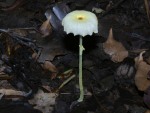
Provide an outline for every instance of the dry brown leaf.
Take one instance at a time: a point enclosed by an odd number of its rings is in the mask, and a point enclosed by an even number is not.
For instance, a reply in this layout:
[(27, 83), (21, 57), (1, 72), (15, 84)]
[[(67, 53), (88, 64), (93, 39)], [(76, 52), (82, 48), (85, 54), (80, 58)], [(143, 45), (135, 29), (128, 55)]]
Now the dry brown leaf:
[(0, 89), (0, 93), (4, 95), (16, 95), (25, 96), (27, 94), (25, 92), (21, 91), (19, 91), (11, 89)]
[(108, 38), (105, 43), (103, 43), (104, 52), (111, 56), (112, 57), (112, 61), (116, 62), (120, 62), (124, 60), (128, 55), (128, 52), (125, 48), (122, 43), (115, 40), (113, 36), (112, 27), (109, 32), (109, 34)]
[(122, 51), (118, 52), (116, 54), (112, 55), (111, 60), (114, 62), (122, 62), (127, 56), (128, 58), (128, 51)]
[(42, 64), (43, 69), (47, 70), (52, 72), (51, 79), (55, 78), (58, 72), (57, 68), (49, 61), (45, 61), (43, 65)]
[(143, 56), (141, 55), (145, 52), (141, 52), (139, 56), (135, 58), (135, 66), (137, 70), (136, 74), (135, 75), (135, 85), (137, 86), (138, 90), (142, 91), (146, 91), (149, 86), (150, 88), (150, 80), (148, 80), (148, 73), (150, 70), (150, 65), (149, 65), (143, 60)]
[(44, 35), (41, 37), (45, 37), (51, 34), (52, 32), (52, 26), (50, 24), (50, 19), (48, 19), (44, 22), (43, 23), (40, 28), (40, 32)]
[(35, 51), (32, 55), (32, 59), (33, 59), (37, 60), (38, 56), (38, 55)]
[(58, 72), (56, 67), (49, 61), (45, 61), (43, 65), (43, 68), (50, 71), (54, 73), (57, 73)]
[(144, 113), (150, 113), (150, 110), (148, 110)]

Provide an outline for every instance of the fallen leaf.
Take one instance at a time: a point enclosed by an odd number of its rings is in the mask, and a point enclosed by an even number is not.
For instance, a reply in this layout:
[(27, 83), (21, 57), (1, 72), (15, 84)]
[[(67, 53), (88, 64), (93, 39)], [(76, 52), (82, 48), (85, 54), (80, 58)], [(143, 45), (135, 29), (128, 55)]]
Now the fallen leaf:
[(148, 110), (144, 113), (150, 113), (150, 110)]
[(146, 91), (149, 86), (150, 88), (150, 80), (148, 80), (148, 73), (150, 70), (150, 65), (149, 65), (143, 60), (143, 56), (142, 56), (145, 51), (143, 52), (141, 52), (139, 56), (135, 58), (135, 67), (137, 70), (135, 76), (135, 85), (137, 86), (138, 90), (142, 91)]
[(44, 22), (43, 23), (40, 28), (40, 32), (44, 35), (41, 37), (45, 37), (51, 34), (52, 32), (52, 26), (50, 24), (50, 18), (49, 18)]
[(49, 61), (45, 61), (43, 65), (42, 64), (43, 69), (47, 70), (52, 72), (51, 79), (55, 78), (58, 72), (57, 68)]
[(11, 89), (0, 89), (0, 93), (4, 95), (8, 95), (6, 96), (11, 95), (16, 95), (25, 96), (27, 94), (25, 92), (21, 91), (19, 91)]
[(121, 52), (116, 52), (116, 53), (112, 55), (111, 60), (114, 62), (122, 62), (127, 56), (128, 58), (128, 51), (119, 51)]
[(43, 67), (45, 69), (55, 73), (57, 72), (57, 68), (49, 61), (45, 61)]
[(37, 60), (39, 55), (35, 52), (32, 54), (32, 59), (33, 59)]
[(40, 90), (36, 93), (38, 94), (35, 94), (33, 99), (29, 100), (29, 103), (35, 105), (34, 108), (39, 110), (43, 112), (44, 113), (52, 113), (52, 112), (54, 108), (53, 106), (55, 105), (55, 100), (57, 96), (57, 94), (55, 93), (45, 93), (41, 90)]
[(112, 61), (116, 62), (120, 62), (124, 60), (128, 55), (128, 52), (125, 48), (122, 43), (115, 40), (113, 36), (112, 27), (109, 32), (109, 35), (107, 40), (105, 40), (107, 41), (103, 43), (103, 48), (105, 53), (111, 56)]

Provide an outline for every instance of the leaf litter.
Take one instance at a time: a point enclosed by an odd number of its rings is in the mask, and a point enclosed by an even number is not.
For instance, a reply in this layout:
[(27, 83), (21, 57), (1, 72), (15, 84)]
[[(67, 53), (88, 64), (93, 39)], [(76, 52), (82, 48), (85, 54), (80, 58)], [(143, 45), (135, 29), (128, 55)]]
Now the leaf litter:
[[(19, 105), (17, 108), (13, 107), (14, 110), (20, 110), (19, 106), (22, 106), (28, 110), (33, 111), (38, 109), (38, 112), (49, 113), (83, 113), (90, 112), (97, 113), (101, 112), (106, 113), (149, 113), (149, 82), (149, 46), (150, 48), (149, 39), (149, 26), (148, 22), (149, 18), (149, 9), (148, 0), (131, 1), (118, 0), (120, 1), (112, 0), (101, 1), (97, 0), (91, 1), (87, 0), (83, 1), (56, 1), (51, 2), (47, 1), (28, 1), (21, 5), (20, 0), (16, 0), (16, 4), (9, 7), (3, 10), (4, 6), (0, 9), (4, 11), (0, 15), (1, 19), (0, 40), (0, 51), (1, 69), (0, 80), (1, 102), (0, 100), (1, 113), (6, 113), (5, 102), (12, 109), (10, 106)], [(98, 36), (93, 35), (92, 38), (83, 41), (86, 49), (84, 57), (83, 73), (84, 75), (83, 79), (85, 88), (85, 99), (83, 103), (79, 103), (73, 107), (72, 104), (78, 97), (79, 93), (77, 77), (78, 73), (78, 56), (75, 48), (78, 44), (72, 35), (68, 35), (72, 42), (66, 36), (61, 25), (62, 18), (69, 12), (76, 9), (93, 10), (96, 10), (99, 21), (99, 28), (100, 28)], [(142, 55), (143, 59), (140, 60), (142, 51), (146, 51)], [(142, 88), (143, 80), (146, 85)], [(13, 22), (9, 20), (11, 14)], [(2, 84), (6, 79), (7, 83)], [(145, 5), (146, 10), (142, 10)], [(13, 10), (12, 14), (8, 12)], [(18, 14), (21, 16), (14, 17)], [(70, 43), (66, 47), (66, 43)], [(71, 105), (73, 109), (69, 109)], [(42, 11), (42, 17), (40, 14)], [(21, 15), (24, 15), (22, 19)]]

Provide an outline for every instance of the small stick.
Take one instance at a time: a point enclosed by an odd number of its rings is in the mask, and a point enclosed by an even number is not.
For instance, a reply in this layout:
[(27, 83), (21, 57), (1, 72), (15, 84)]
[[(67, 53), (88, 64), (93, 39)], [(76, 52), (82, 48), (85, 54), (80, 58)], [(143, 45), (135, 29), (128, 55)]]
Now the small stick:
[(129, 52), (137, 53), (141, 53), (143, 51), (149, 50), (147, 49), (135, 49), (137, 50), (132, 50)]
[[(72, 93), (59, 93), (62, 95), (72, 95)], [(91, 96), (91, 94), (84, 94), (84, 96)]]
[(57, 92), (65, 85), (75, 77), (75, 74), (74, 74), (71, 76), (66, 80), (62, 83), (56, 92)]
[(150, 16), (149, 5), (148, 0), (144, 0), (145, 4), (145, 6), (146, 10), (149, 23), (150, 23)]

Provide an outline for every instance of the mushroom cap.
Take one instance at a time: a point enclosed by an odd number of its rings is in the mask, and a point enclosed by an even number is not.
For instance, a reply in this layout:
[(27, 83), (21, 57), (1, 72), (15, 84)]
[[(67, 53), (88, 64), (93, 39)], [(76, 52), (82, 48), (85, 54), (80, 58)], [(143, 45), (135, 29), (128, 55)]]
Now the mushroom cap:
[(98, 33), (98, 22), (97, 18), (95, 14), (91, 12), (82, 10), (77, 10), (75, 11), (74, 11), (70, 13), (69, 13), (64, 17), (62, 21), (62, 25), (64, 26), (64, 30), (67, 34), (72, 33), (75, 35), (73, 36), (79, 35), (83, 36), (83, 37), (87, 35), (92, 35), (94, 33)]

